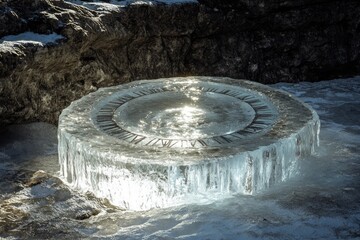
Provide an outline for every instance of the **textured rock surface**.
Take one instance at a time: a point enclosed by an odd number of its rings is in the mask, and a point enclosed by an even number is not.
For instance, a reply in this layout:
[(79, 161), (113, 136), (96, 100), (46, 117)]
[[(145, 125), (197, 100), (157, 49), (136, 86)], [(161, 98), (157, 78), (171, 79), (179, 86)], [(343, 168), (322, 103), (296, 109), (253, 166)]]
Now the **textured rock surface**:
[(31, 31), (42, 34), (58, 33), (66, 37), (57, 44), (48, 44), (44, 47), (28, 43), (14, 45), (13, 47), (0, 47), (0, 126), (9, 123), (40, 120), (56, 123), (60, 111), (72, 101), (100, 87), (118, 84), (137, 79), (192, 75), (214, 75), (248, 79), (266, 83), (283, 81), (294, 82), (305, 80), (318, 80), (360, 73), (360, 2), (356, 0), (334, 0), (268, 1), (200, 0), (200, 4), (163, 5), (135, 5), (110, 11), (94, 11), (59, 0), (8, 0), (0, 3), (0, 38), (7, 35)]

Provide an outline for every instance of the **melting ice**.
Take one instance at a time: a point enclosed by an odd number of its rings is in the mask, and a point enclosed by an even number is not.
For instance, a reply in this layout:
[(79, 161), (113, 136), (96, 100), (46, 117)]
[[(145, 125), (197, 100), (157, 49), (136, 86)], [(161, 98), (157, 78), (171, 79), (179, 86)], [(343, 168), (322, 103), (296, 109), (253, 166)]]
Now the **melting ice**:
[[(253, 194), (285, 180), (297, 173), (299, 159), (312, 154), (317, 144), (320, 124), (317, 114), (305, 105), (286, 94), (255, 83), (221, 78), (201, 77), (190, 77), (137, 82), (112, 88), (102, 89), (73, 103), (60, 117), (59, 126), (59, 159), (62, 177), (72, 186), (80, 190), (93, 192), (97, 197), (109, 199), (111, 203), (125, 209), (134, 210), (147, 210), (152, 208), (167, 207), (199, 201), (210, 196), (214, 199), (227, 197), (233, 194)], [(191, 95), (194, 91), (196, 98)]]
[[(62, 184), (60, 190), (52, 179), (30, 188), (25, 188), (22, 184), (26, 176), (41, 169), (56, 177), (59, 168), (58, 164), (56, 132), (56, 127), (48, 124), (38, 123), (19, 126), (11, 126), (1, 132), (0, 145), (0, 238), (17, 239), (85, 239), (89, 238), (96, 239), (287, 239), (359, 239), (360, 219), (360, 152), (359, 148), (360, 136), (360, 77), (349, 79), (343, 79), (313, 83), (304, 82), (296, 84), (278, 83), (275, 87), (290, 92), (316, 109), (321, 119), (320, 146), (314, 155), (302, 158), (297, 163), (298, 174), (287, 180), (279, 183), (254, 195), (235, 194), (229, 198), (213, 201), (210, 195), (195, 203), (172, 207), (136, 212), (119, 210), (108, 205), (98, 205), (103, 201), (71, 190)], [(80, 221), (76, 216), (83, 216)]]

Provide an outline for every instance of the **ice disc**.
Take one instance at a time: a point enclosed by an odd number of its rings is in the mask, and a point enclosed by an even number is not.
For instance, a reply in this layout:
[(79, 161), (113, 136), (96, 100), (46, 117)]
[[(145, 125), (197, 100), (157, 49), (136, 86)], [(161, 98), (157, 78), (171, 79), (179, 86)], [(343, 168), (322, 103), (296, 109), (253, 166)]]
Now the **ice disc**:
[(82, 191), (90, 190), (100, 197), (105, 197), (115, 204), (127, 209), (142, 210), (157, 207), (164, 207), (182, 203), (191, 198), (196, 199), (207, 194), (223, 196), (227, 193), (238, 193), (251, 194), (286, 179), (297, 171), (297, 159), (311, 153), (318, 142), (319, 120), (317, 114), (309, 107), (286, 93), (254, 82), (216, 77), (187, 77), (137, 81), (113, 87), (100, 89), (74, 102), (62, 112), (59, 121), (59, 158), (62, 175), (66, 181)]

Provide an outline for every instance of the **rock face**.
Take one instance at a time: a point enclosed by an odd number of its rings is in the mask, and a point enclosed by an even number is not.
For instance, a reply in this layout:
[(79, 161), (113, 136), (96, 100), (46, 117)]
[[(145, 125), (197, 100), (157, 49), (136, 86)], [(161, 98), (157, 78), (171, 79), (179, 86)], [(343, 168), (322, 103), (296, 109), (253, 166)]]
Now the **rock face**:
[(60, 0), (8, 0), (0, 3), (0, 38), (9, 35), (15, 35), (29, 31), (41, 34), (57, 33), (65, 37), (57, 42), (40, 45), (29, 42), (12, 44), (0, 43), (0, 126), (5, 124), (30, 121), (45, 121), (55, 123), (61, 111), (72, 101), (100, 87), (114, 85), (138, 79), (193, 75), (211, 75), (250, 79), (264, 83), (308, 81), (313, 81), (360, 73), (360, 2), (356, 0), (302, 0), (298, 1), (274, 0), (239, 1), (199, 0), (200, 3), (143, 5), (132, 5), (124, 8), (102, 9), (95, 11)]

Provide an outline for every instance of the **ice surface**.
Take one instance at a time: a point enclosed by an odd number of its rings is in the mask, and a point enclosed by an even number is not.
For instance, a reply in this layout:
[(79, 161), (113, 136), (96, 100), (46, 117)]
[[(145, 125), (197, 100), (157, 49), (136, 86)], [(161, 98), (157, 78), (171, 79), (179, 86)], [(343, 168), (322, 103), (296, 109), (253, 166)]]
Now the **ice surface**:
[(157, 94), (153, 94), (132, 100), (120, 106), (114, 113), (114, 121), (124, 129), (142, 135), (147, 136), (178, 139), (207, 138), (213, 136), (217, 136), (234, 132), (238, 129), (242, 129), (249, 125), (255, 117), (255, 112), (248, 103), (240, 102), (234, 102), (233, 97), (215, 93), (194, 94), (194, 96), (189, 96), (180, 92), (164, 92)]
[[(144, 210), (160, 207), (167, 207), (198, 201), (208, 194), (215, 198), (223, 198), (236, 193), (252, 194), (285, 180), (298, 173), (298, 160), (313, 153), (318, 143), (318, 136), (320, 124), (317, 114), (309, 108), (285, 93), (254, 83), (221, 78), (201, 77), (189, 77), (135, 82), (117, 87), (102, 89), (79, 100), (63, 111), (59, 121), (59, 162), (63, 179), (79, 190), (93, 192), (96, 196), (109, 199), (112, 203), (123, 208), (133, 210)], [(174, 114), (167, 115), (166, 111), (181, 108)], [(220, 107), (217, 111), (215, 97), (218, 101)], [(189, 126), (196, 130), (188, 130)], [(189, 111), (189, 107), (196, 110)]]
[(8, 127), (0, 133), (1, 136), (0, 141), (0, 163), (4, 164), (0, 168), (1, 169), (16, 169), (37, 170), (38, 166), (41, 169), (53, 174), (57, 173), (58, 169), (58, 163), (54, 163), (50, 161), (43, 165), (40, 160), (45, 159), (56, 159), (57, 149), (57, 140), (56, 136), (57, 130), (56, 126), (45, 123), (34, 123), (30, 125), (16, 125)]
[[(110, 206), (99, 207), (100, 200), (89, 198), (64, 186), (63, 190), (44, 198), (35, 198), (31, 193), (31, 188), (20, 187), (23, 180), (23, 167), (35, 171), (45, 168), (56, 176), (58, 168), (57, 155), (46, 155), (56, 152), (56, 127), (48, 124), (35, 123), (9, 127), (0, 132), (0, 228), (0, 238), (11, 239), (208, 239), (212, 240), (227, 239), (279, 239), (283, 240), (296, 239), (358, 239), (360, 235), (360, 147), (360, 77), (335, 80), (312, 83), (304, 82), (295, 84), (281, 83), (272, 86), (287, 91), (316, 108), (321, 120), (320, 145), (315, 155), (301, 159), (298, 163), (299, 174), (284, 182), (279, 183), (255, 195), (236, 194), (229, 198), (214, 201), (211, 195), (203, 196), (202, 200), (195, 203), (174, 207), (137, 212), (124, 211), (115, 209)], [(97, 216), (93, 216), (88, 219), (76, 220), (75, 216), (88, 212), (92, 208), (97, 208), (100, 212)], [(20, 210), (28, 217), (24, 219), (18, 214)], [(55, 187), (51, 182), (43, 188)], [(20, 169), (18, 172), (8, 169)]]

